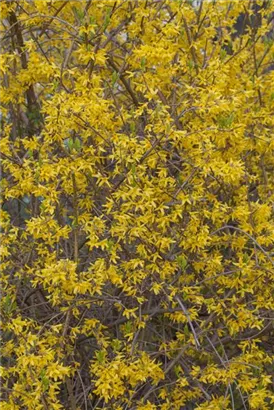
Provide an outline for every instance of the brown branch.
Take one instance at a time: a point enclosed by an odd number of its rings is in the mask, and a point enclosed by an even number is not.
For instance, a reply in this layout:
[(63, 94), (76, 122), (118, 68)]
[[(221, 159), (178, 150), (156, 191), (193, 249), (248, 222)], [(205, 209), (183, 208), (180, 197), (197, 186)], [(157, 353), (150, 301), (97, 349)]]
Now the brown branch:
[[(21, 64), (23, 69), (27, 69), (28, 65), (27, 57), (26, 52), (24, 48), (24, 42), (22, 34), (22, 31), (20, 23), (17, 19), (15, 12), (11, 11), (9, 17), (9, 21), (12, 28), (13, 26), (12, 32), (16, 39), (16, 44), (17, 42), (16, 48), (20, 56), (21, 60)], [(26, 92), (27, 101), (29, 109), (29, 111), (31, 111), (33, 106), (36, 105), (36, 98), (33, 85), (30, 85), (27, 91)]]
[(182, 18), (185, 29), (188, 41), (191, 53), (193, 59), (196, 72), (197, 75), (199, 73), (199, 69), (198, 62), (194, 47), (193, 46), (193, 40), (192, 40), (190, 31), (188, 26), (187, 23), (186, 19), (183, 16)]
[(134, 92), (131, 87), (130, 83), (126, 78), (124, 74), (122, 73), (113, 60), (109, 55), (107, 60), (110, 66), (114, 69), (117, 74), (119, 74), (119, 78), (120, 78), (122, 82), (130, 96), (133, 102), (136, 107), (139, 107), (140, 104)]
[(38, 38), (42, 36), (48, 28), (54, 19), (54, 18), (58, 16), (58, 15), (65, 6), (67, 5), (68, 1), (66, 1), (61, 4), (61, 5), (57, 10), (53, 17), (51, 18), (49, 22), (44, 25), (44, 27), (40, 33), (39, 32)]

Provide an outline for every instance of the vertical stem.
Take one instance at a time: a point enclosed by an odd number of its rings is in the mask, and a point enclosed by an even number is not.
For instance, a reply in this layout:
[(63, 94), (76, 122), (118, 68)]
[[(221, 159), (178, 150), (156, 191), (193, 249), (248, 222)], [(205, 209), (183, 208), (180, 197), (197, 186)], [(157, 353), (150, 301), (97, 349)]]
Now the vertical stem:
[(190, 50), (194, 63), (196, 74), (200, 73), (199, 72), (199, 69), (198, 62), (194, 46), (193, 45), (193, 39), (191, 38), (191, 34), (188, 26), (187, 23), (186, 19), (183, 16), (182, 18), (186, 33), (188, 42), (189, 44)]
[(78, 224), (78, 213), (77, 194), (77, 187), (75, 175), (76, 174), (72, 173), (73, 193), (73, 207), (75, 223), (74, 232), (74, 260), (77, 264), (78, 258), (78, 244), (79, 246), (78, 235), (79, 231)]
[[(72, 173), (73, 195), (73, 209), (75, 222), (74, 231), (73, 230), (74, 236), (74, 260), (77, 264), (78, 258), (78, 247), (79, 243), (78, 238), (78, 215), (77, 192), (77, 186), (74, 172)], [(66, 386), (69, 398), (70, 406), (71, 410), (77, 410), (76, 400), (73, 391), (73, 386), (72, 381), (70, 377), (66, 376), (65, 381)], [(69, 324), (71, 319), (72, 314), (72, 310), (70, 306), (66, 314), (66, 318), (63, 333), (63, 349), (65, 346), (64, 339), (66, 336), (69, 328)]]
[[(15, 12), (12, 11), (9, 16), (9, 21), (12, 28), (12, 33), (15, 39), (15, 47), (20, 56), (22, 69), (27, 69), (28, 65), (27, 54), (25, 49), (25, 45), (22, 33), (22, 29), (20, 23), (17, 18)], [(31, 116), (34, 113), (39, 110), (39, 108), (36, 97), (33, 85), (31, 83), (26, 92), (26, 96), (28, 112), (30, 114), (29, 123), (29, 127), (28, 132), (30, 136), (38, 129), (35, 125), (34, 121)]]

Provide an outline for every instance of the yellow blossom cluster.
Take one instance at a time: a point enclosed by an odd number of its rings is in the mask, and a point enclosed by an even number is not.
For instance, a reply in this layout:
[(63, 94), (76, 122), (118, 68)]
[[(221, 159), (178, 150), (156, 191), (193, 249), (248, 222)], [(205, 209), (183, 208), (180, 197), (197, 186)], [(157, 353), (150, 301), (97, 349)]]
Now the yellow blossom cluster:
[(202, 0), (2, 0), (0, 4), (1, 22), (0, 100), (1, 140), (1, 372), (0, 407), (4, 410), (183, 410), (273, 410), (274, 214), (274, 6), (271, 0), (212, 1)]

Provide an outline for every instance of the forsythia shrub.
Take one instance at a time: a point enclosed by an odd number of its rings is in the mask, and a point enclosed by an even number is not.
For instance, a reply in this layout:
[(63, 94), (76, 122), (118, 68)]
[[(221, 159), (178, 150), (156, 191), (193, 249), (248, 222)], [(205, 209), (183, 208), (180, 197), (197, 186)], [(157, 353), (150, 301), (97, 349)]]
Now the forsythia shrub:
[(1, 188), (1, 290), (2, 347), (1, 374), (1, 410), (29, 409), (42, 410), (72, 409), (161, 410), (273, 409), (274, 207), (274, 7), (272, 1), (102, 0), (84, 1), (20, 0), (1, 1), (2, 35), (1, 80), (2, 171)]

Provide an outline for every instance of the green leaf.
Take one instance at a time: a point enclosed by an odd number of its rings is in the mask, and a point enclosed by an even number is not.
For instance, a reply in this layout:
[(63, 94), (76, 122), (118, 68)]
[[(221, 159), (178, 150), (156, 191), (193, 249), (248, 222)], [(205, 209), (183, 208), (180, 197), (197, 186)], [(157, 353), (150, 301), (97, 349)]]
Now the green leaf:
[(84, 18), (85, 14), (83, 9), (82, 11), (80, 8), (73, 6), (72, 8), (75, 15), (76, 15), (80, 22), (82, 22)]
[(111, 343), (111, 345), (114, 351), (116, 352), (121, 350), (122, 344), (120, 340), (118, 339), (114, 339)]
[(226, 50), (222, 49), (220, 51), (220, 57), (221, 61), (225, 60), (225, 59), (227, 55), (227, 54)]
[(115, 240), (109, 239), (107, 242), (107, 247), (108, 251), (111, 251), (115, 242), (113, 241)]
[(41, 373), (40, 374), (41, 382), (42, 380), (43, 390), (46, 391), (48, 389), (50, 382), (48, 378), (46, 377), (46, 373), (45, 369), (42, 369)]
[(8, 295), (7, 295), (4, 300), (3, 307), (6, 314), (11, 314), (17, 307), (17, 306), (16, 302), (12, 300), (12, 298)]
[(146, 64), (146, 58), (144, 57), (142, 57), (141, 62), (141, 68), (144, 69)]
[(130, 122), (129, 126), (130, 124), (130, 130), (133, 134), (136, 130), (136, 127), (134, 122)]
[(32, 150), (28, 150), (27, 153), (28, 157), (32, 159), (33, 157), (33, 151)]
[(136, 174), (136, 165), (134, 164), (132, 164), (131, 169), (133, 175), (135, 176)]
[(192, 70), (193, 69), (195, 65), (193, 60), (188, 60), (187, 65), (190, 70)]
[(217, 117), (217, 123), (219, 127), (224, 129), (229, 128), (230, 128), (234, 120), (234, 114), (233, 112), (227, 115), (221, 115)]
[(190, 332), (187, 323), (184, 327), (184, 334), (187, 336), (189, 336)]
[(178, 256), (176, 260), (178, 265), (179, 265), (179, 267), (183, 270), (185, 269), (187, 265), (187, 261), (184, 256)]
[(126, 334), (127, 334), (131, 333), (132, 329), (132, 323), (129, 321), (125, 323), (124, 328)]
[(246, 265), (248, 263), (249, 259), (250, 259), (248, 254), (244, 253), (243, 256), (243, 261)]
[(82, 143), (80, 139), (78, 138), (76, 138), (74, 142), (74, 145), (73, 146), (78, 153), (80, 151), (82, 147)]
[(95, 354), (97, 361), (101, 364), (103, 364), (105, 362), (106, 356), (106, 352), (101, 350), (102, 351), (96, 351)]
[(103, 27), (103, 32), (106, 29), (110, 22), (111, 10), (113, 9), (109, 8), (108, 7), (107, 12), (104, 20)]
[(179, 378), (181, 373), (182, 373), (182, 370), (180, 365), (176, 365), (174, 368), (174, 372), (175, 372), (177, 378)]
[(113, 87), (119, 78), (119, 75), (115, 70), (112, 74), (112, 87)]

